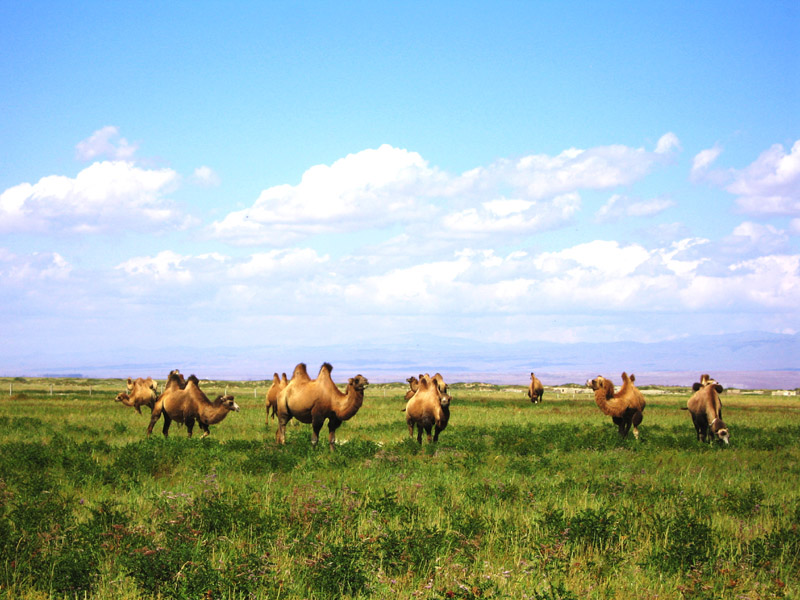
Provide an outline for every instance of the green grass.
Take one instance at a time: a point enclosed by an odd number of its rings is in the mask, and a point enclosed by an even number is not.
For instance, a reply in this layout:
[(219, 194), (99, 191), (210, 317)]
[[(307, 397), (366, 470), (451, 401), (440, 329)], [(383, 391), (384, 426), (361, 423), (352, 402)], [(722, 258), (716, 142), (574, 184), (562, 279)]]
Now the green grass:
[(370, 385), (361, 411), (337, 431), (337, 451), (310, 447), (310, 427), (289, 424), (286, 447), (275, 446), (275, 422), (265, 426), (265, 382), (206, 382), (204, 389), (235, 394), (242, 410), (212, 428), (209, 439), (187, 439), (185, 428), (173, 426), (170, 439), (144, 437), (149, 418), (112, 401), (125, 384), (120, 380), (17, 380), (0, 380), (0, 508), (0, 596), (12, 598), (482, 598), (579, 599), (590, 598), (794, 598), (800, 594), (800, 400), (767, 396), (723, 396), (731, 447), (699, 444), (684, 406), (689, 392), (649, 396), (640, 441), (619, 439), (612, 421), (600, 413), (589, 394), (545, 395), (544, 404), (531, 405), (520, 388), (452, 385), (451, 421), (435, 447), (408, 439), (402, 408), (403, 385)]

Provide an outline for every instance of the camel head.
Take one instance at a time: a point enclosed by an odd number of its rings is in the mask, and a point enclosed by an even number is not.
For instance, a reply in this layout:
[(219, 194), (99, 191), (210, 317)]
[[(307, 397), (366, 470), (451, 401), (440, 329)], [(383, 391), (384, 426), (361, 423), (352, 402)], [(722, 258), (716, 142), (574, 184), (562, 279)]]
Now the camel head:
[(130, 397), (128, 393), (122, 392), (116, 396), (115, 401), (116, 402), (122, 402), (129, 401)]
[(218, 402), (229, 411), (234, 411), (238, 412), (240, 409), (239, 405), (234, 401), (234, 395), (219, 395), (214, 402)]
[(701, 382), (695, 382), (692, 388), (694, 392), (696, 392), (703, 388), (711, 386), (715, 389), (717, 393), (724, 393), (724, 388), (717, 381), (704, 374), (701, 378)]
[(711, 427), (711, 431), (713, 435), (715, 435), (717, 440), (724, 442), (727, 446), (729, 443), (729, 439), (730, 435), (729, 431), (727, 427), (721, 419), (717, 418), (712, 422)]
[(612, 398), (614, 394), (614, 385), (610, 380), (598, 375), (597, 379), (593, 379), (586, 382), (587, 387), (590, 387), (593, 391), (604, 390), (605, 392), (606, 398)]
[(362, 375), (358, 374), (353, 378), (348, 379), (348, 385), (351, 385), (356, 391), (361, 392), (369, 385), (367, 378)]

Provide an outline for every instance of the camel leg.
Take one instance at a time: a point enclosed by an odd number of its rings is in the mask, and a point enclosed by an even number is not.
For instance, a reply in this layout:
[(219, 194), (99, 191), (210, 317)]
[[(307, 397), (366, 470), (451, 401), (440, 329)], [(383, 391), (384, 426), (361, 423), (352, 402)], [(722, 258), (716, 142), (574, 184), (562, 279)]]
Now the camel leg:
[(443, 429), (438, 426), (440, 425), (436, 425), (434, 429), (433, 443), (434, 442), (438, 442), (438, 437), (440, 433)]
[(185, 423), (187, 430), (188, 437), (190, 438), (192, 437), (193, 429), (195, 422), (194, 418), (189, 418), (185, 420)]
[(285, 434), (286, 426), (292, 417), (288, 414), (277, 412), (278, 423), (278, 427), (276, 431), (276, 443), (281, 444), (285, 444)]
[(427, 440), (430, 444), (432, 440), (431, 432), (432, 428), (432, 426), (431, 425), (427, 425), (426, 424), (425, 429)]
[(417, 423), (417, 428), (418, 433), (417, 437), (417, 440), (420, 445), (422, 444), (422, 438), (423, 428), (422, 424)]
[(414, 432), (414, 424), (412, 423), (407, 423), (409, 432), (409, 436), (413, 438)]
[(635, 440), (639, 440), (639, 434), (638, 427), (641, 423), (643, 419), (643, 415), (641, 411), (638, 411), (633, 415), (632, 422)]
[(332, 416), (333, 417), (329, 417), (328, 423), (329, 435), (329, 448), (332, 452), (334, 450), (335, 440), (335, 432), (337, 428), (341, 425), (342, 421)]
[(170, 425), (172, 420), (166, 412), (164, 414), (164, 423), (162, 428), (162, 432), (165, 438), (168, 437), (168, 433)]
[(153, 409), (151, 413), (151, 417), (149, 425), (147, 429), (147, 436), (149, 437), (151, 434), (155, 424), (161, 416), (162, 408), (159, 402)]
[(319, 438), (319, 434), (323, 425), (324, 421), (324, 417), (313, 416), (312, 421), (312, 436), (311, 440), (312, 446), (316, 447)]

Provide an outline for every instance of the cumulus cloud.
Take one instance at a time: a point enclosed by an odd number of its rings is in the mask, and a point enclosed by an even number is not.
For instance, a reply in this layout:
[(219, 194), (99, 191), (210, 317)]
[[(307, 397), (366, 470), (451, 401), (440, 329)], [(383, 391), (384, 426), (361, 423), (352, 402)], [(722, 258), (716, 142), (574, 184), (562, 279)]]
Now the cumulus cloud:
[(607, 203), (596, 212), (595, 217), (599, 222), (608, 222), (617, 221), (627, 217), (647, 217), (656, 215), (663, 212), (676, 204), (671, 200), (663, 198), (658, 198), (647, 200), (640, 200), (631, 198), (617, 194), (613, 194), (609, 199)]
[(330, 165), (317, 165), (307, 170), (298, 185), (278, 185), (263, 191), (251, 208), (231, 213), (211, 226), (213, 234), (232, 243), (281, 245), (312, 234), (352, 230), (366, 226), (377, 226), (398, 220), (420, 217), (421, 199), (431, 194), (436, 188), (439, 175), (418, 153), (383, 145), (377, 149), (367, 150), (346, 156)]
[(138, 148), (135, 144), (130, 144), (125, 138), (120, 136), (118, 128), (114, 126), (106, 126), (94, 132), (89, 138), (79, 142), (76, 146), (76, 156), (79, 160), (86, 161), (91, 161), (101, 157), (105, 157), (114, 160), (127, 160), (132, 158)]
[(697, 181), (704, 178), (712, 164), (715, 162), (722, 152), (722, 147), (716, 144), (711, 148), (703, 150), (694, 157), (690, 176), (693, 181)]
[(737, 196), (737, 203), (744, 213), (755, 215), (777, 215), (796, 216), (800, 215), (800, 139), (794, 143), (788, 154), (782, 145), (776, 144), (764, 152), (750, 165), (744, 169), (732, 172), (732, 181), (726, 189)]
[(139, 228), (170, 224), (178, 227), (187, 219), (177, 211), (166, 197), (178, 180), (177, 173), (169, 169), (142, 169), (127, 161), (103, 161), (90, 165), (73, 178), (55, 175), (42, 178), (36, 183), (23, 183), (8, 189), (0, 194), (0, 231), (76, 232), (80, 233), (106, 230), (124, 223), (127, 228)]
[(62, 281), (68, 278), (72, 270), (72, 265), (60, 254), (56, 252), (38, 252), (28, 255), (17, 255), (4, 248), (0, 248), (0, 281), (7, 285), (17, 285), (32, 284), (43, 281)]
[(576, 193), (559, 195), (550, 202), (499, 199), (486, 202), (480, 206), (444, 215), (442, 219), (443, 230), (456, 233), (470, 235), (481, 235), (503, 233), (516, 233), (529, 234), (566, 225), (571, 222), (581, 206), (580, 196)]
[[(680, 146), (677, 137), (669, 132), (659, 140), (655, 151), (617, 145), (583, 149), (570, 148), (555, 156), (531, 155), (516, 159), (502, 159), (457, 175), (448, 174), (431, 165), (417, 153), (387, 145), (349, 155), (329, 165), (317, 165), (307, 170), (298, 185), (283, 184), (264, 190), (250, 208), (233, 212), (211, 226), (212, 235), (227, 242), (244, 245), (285, 245), (316, 234), (401, 225), (411, 228), (423, 223), (440, 223), (431, 230), (472, 238), (478, 235), (509, 233), (524, 234), (567, 225), (580, 208), (579, 190), (612, 188), (633, 183), (664, 162)], [(630, 208), (646, 215), (662, 209), (665, 201), (654, 201), (649, 205)]]
[(219, 185), (221, 181), (219, 175), (214, 170), (207, 166), (202, 166), (195, 169), (191, 178), (192, 181), (197, 184), (206, 187), (215, 187)]

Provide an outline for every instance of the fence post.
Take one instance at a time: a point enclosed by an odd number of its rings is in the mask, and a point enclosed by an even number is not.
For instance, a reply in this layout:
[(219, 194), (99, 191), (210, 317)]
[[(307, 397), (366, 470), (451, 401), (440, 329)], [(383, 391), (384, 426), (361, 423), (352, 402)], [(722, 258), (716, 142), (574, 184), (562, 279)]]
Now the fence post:
[(50, 387), (50, 395), (52, 398), (53, 392), (53, 385), (51, 382)]

